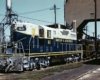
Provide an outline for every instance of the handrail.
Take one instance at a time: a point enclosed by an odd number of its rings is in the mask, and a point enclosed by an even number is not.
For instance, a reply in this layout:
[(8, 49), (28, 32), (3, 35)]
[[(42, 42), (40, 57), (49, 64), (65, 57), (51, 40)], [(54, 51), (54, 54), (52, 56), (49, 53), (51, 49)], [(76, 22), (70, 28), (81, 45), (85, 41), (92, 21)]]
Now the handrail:
[(32, 35), (29, 41), (29, 58), (30, 56), (30, 44), (32, 37)]
[(27, 38), (25, 37), (21, 39), (16, 42), (19, 42), (23, 40)]
[(23, 47), (22, 42), (18, 42), (21, 44), (24, 55), (25, 57), (25, 52)]
[[(24, 51), (24, 48), (23, 45), (21, 41), (27, 38), (25, 37), (15, 42), (18, 43), (20, 45), (19, 48), (17, 47), (17, 49), (19, 49), (19, 50), (22, 49), (25, 57), (25, 51)], [(20, 46), (22, 46), (22, 48), (20, 48)], [(21, 45), (20, 44), (21, 44)]]

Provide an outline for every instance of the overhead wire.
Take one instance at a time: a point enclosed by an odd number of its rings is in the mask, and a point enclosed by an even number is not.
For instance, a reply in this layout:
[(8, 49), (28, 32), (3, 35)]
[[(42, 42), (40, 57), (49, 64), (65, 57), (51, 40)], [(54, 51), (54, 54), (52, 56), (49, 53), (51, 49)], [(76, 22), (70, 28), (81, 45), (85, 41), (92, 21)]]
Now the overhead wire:
[[(27, 12), (22, 13), (18, 13), (18, 15), (24, 14), (22, 15), (27, 14), (29, 14), (39, 12), (47, 10), (48, 10), (52, 7), (48, 7), (50, 8), (47, 8), (39, 10)], [(29, 19), (39, 21), (49, 23), (53, 23), (55, 22), (51, 22), (42, 20), (31, 18), (23, 16), (19, 16), (19, 17)]]
[[(91, 31), (87, 29), (88, 30), (83, 29), (86, 31), (88, 31), (88, 32), (93, 34), (94, 32)], [(84, 33), (86, 33), (85, 31)]]
[(29, 19), (38, 21), (50, 23), (54, 23), (52, 22), (47, 21), (36, 19), (27, 17), (21, 16), (18, 17)]
[[(22, 13), (18, 13), (18, 15), (24, 14), (22, 15), (27, 14), (29, 14), (38, 12), (48, 10), (52, 7), (48, 7), (50, 8), (47, 8), (39, 10), (27, 12)], [(19, 16), (19, 17), (29, 19), (38, 21), (50, 23), (54, 23), (55, 22), (51, 22), (42, 20), (31, 18), (23, 16)], [(0, 16), (4, 16), (4, 14), (0, 14)]]
[(21, 15), (21, 14), (25, 15), (23, 14), (29, 14), (39, 12), (47, 10), (51, 9), (50, 8), (46, 8), (44, 9), (33, 11), (26, 12), (22, 13), (17, 13)]
[(88, 32), (93, 33), (93, 32), (88, 30)]

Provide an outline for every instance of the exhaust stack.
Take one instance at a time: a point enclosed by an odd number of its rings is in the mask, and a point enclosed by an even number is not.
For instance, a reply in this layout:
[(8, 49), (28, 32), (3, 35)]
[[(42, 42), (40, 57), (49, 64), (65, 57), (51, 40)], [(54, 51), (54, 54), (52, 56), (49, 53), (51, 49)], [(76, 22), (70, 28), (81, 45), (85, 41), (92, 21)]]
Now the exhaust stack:
[(12, 6), (12, 1), (10, 0), (6, 0), (6, 8), (7, 10), (11, 10)]

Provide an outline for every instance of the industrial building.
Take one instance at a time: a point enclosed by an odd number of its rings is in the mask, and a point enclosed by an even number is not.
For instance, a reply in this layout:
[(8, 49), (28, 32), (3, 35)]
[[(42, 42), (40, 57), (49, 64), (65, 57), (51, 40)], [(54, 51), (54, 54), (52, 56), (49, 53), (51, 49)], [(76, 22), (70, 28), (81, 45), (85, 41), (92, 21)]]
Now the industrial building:
[[(80, 38), (81, 40), (82, 37), (83, 32), (82, 34), (83, 31), (82, 31), (85, 25), (89, 22), (91, 22), (95, 20), (95, 2), (94, 1), (96, 0), (66, 0), (65, 3), (65, 20), (69, 25), (73, 27), (73, 29), (76, 29), (77, 27), (77, 35), (78, 33), (77, 38)], [(97, 0), (97, 5), (96, 3), (97, 10), (96, 8), (97, 15), (96, 13), (97, 19), (99, 22), (100, 20), (100, 0)]]

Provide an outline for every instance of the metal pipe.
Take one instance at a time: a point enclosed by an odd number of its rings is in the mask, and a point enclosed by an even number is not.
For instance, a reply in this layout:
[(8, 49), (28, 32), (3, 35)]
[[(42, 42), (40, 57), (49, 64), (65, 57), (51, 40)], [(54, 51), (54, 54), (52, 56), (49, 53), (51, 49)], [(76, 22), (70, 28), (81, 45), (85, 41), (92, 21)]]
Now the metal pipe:
[(95, 50), (96, 54), (95, 58), (97, 59), (97, 0), (93, 1), (95, 2)]

